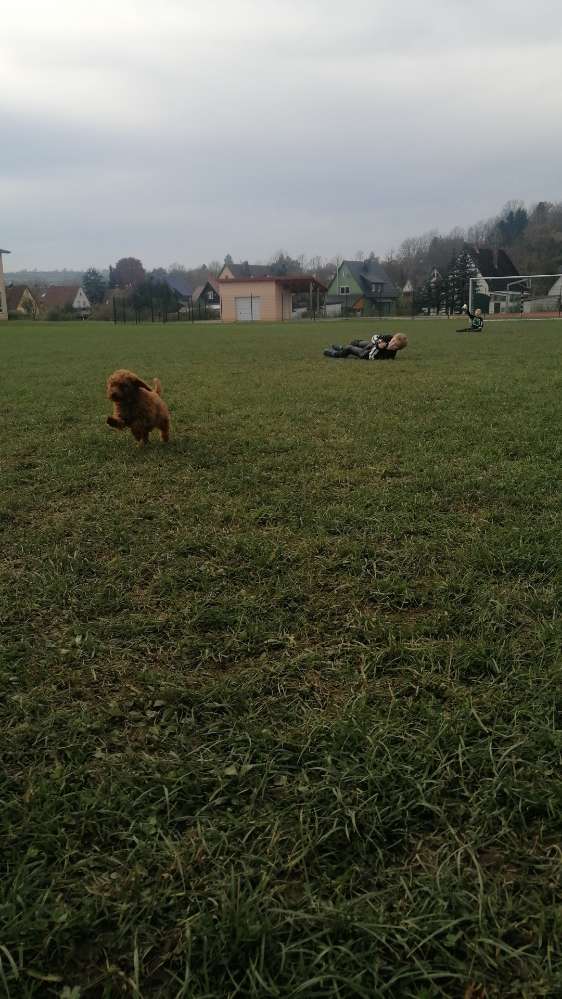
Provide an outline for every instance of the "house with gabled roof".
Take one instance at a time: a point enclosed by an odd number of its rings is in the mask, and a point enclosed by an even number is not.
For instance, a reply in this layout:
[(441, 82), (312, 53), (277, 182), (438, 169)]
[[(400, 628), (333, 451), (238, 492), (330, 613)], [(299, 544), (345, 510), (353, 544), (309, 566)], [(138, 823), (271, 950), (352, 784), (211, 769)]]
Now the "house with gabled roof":
[(6, 295), (6, 288), (5, 284), (2, 259), (2, 255), (10, 253), (10, 250), (0, 249), (0, 320), (8, 320), (8, 311)]
[(61, 286), (51, 285), (45, 290), (41, 297), (40, 306), (43, 311), (47, 311), (55, 308), (64, 309), (72, 309), (78, 317), (83, 317), (89, 314), (91, 310), (91, 304), (83, 288), (79, 286)]
[(365, 260), (344, 260), (339, 264), (334, 277), (328, 288), (326, 303), (327, 314), (333, 315), (351, 310), (359, 316), (385, 316), (393, 313), (400, 292), (376, 258), (370, 257)]
[(39, 306), (37, 300), (29, 287), (25, 285), (15, 285), (11, 284), (6, 289), (6, 293), (7, 309), (9, 314), (16, 314), (36, 318), (39, 312)]
[(198, 310), (199, 314), (203, 309), (209, 313), (215, 313), (220, 316), (220, 287), (219, 280), (213, 277), (209, 277), (205, 283), (200, 285), (193, 291), (192, 302), (193, 308)]

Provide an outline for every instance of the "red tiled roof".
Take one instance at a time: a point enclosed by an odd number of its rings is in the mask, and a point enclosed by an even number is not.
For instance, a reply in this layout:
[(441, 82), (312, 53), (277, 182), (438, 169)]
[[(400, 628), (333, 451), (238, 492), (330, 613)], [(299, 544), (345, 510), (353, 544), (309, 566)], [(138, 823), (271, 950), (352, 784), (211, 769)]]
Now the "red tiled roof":
[(41, 297), (41, 304), (45, 306), (59, 306), (72, 305), (79, 290), (79, 286), (53, 286), (48, 287)]

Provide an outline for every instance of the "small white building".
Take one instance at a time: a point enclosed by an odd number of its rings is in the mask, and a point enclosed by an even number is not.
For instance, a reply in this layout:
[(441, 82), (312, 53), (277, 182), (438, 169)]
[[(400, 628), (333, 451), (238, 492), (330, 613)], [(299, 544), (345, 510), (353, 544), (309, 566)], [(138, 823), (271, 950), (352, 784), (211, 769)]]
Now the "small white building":
[(78, 286), (53, 286), (48, 287), (41, 297), (40, 301), (40, 305), (43, 310), (47, 311), (54, 308), (71, 309), (75, 312), (77, 316), (84, 316), (90, 313), (91, 309), (91, 304), (83, 288)]

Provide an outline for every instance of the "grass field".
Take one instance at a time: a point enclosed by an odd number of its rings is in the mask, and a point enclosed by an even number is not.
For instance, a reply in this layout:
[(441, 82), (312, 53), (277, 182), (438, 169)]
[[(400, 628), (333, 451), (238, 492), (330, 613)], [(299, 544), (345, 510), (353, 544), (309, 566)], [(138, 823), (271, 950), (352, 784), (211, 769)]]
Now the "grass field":
[[(561, 994), (560, 683), (562, 324), (497, 324), (481, 336), (456, 336), (447, 322), (396, 322), (379, 327), (408, 332), (411, 346), (391, 365), (326, 360), (320, 348), (372, 329), (355, 322), (252, 328), (7, 324), (0, 331), (2, 369), (1, 592), (1, 882), (0, 987), (8, 997), (335, 997), (410, 999), (556, 996)], [(171, 444), (138, 449), (131, 437), (106, 428), (105, 377), (120, 365), (161, 379), (174, 424)]]

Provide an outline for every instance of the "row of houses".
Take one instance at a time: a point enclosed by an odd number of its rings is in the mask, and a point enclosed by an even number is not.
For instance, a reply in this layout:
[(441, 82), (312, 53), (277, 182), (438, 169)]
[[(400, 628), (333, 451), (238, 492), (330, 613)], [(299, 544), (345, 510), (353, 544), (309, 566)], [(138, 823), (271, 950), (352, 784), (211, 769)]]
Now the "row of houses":
[[(337, 265), (335, 274), (328, 287), (311, 274), (274, 275), (268, 265), (226, 263), (217, 277), (210, 275), (206, 282), (194, 288), (181, 276), (167, 278), (181, 309), (189, 312), (204, 309), (205, 314), (228, 322), (245, 321), (285, 321), (306, 311), (333, 316), (350, 313), (360, 316), (388, 316), (395, 312), (398, 299), (413, 301), (414, 288), (410, 280), (399, 290), (376, 258), (371, 257), (365, 260), (343, 260)], [(474, 290), (490, 314), (510, 312), (519, 301), (524, 312), (559, 308), (562, 295), (562, 277), (558, 277), (546, 295), (539, 300), (532, 299), (512, 260), (504, 250), (495, 251), (488, 248), (468, 247), (467, 251), (474, 266)], [(46, 315), (53, 309), (71, 309), (77, 317), (88, 317), (92, 308), (84, 288), (73, 286), (52, 286), (42, 290), (21, 286), (4, 286), (1, 255), (10, 251), (0, 250), (0, 318), (7, 318), (10, 313), (32, 316)], [(122, 298), (124, 294), (119, 288), (107, 291), (104, 305), (112, 305), (114, 298)], [(439, 272), (433, 268), (430, 283), (441, 279)]]

